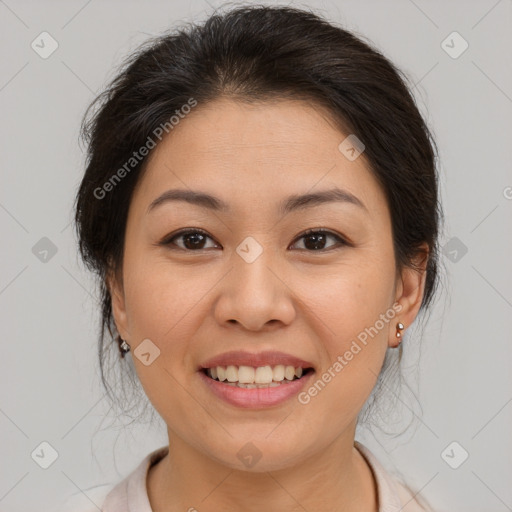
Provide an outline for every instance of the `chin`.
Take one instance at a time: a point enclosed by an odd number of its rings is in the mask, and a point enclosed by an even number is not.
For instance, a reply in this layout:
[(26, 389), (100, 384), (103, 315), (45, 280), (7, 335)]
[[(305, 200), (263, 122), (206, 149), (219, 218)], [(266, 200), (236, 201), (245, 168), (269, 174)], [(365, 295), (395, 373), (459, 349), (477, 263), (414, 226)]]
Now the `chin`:
[(296, 447), (305, 447), (305, 442), (292, 435), (282, 434), (278, 436), (269, 433), (273, 429), (267, 429), (263, 434), (260, 429), (259, 433), (242, 435), (231, 438), (224, 445), (222, 450), (212, 450), (211, 457), (229, 468), (241, 471), (260, 473), (271, 471), (276, 471), (289, 468), (300, 463), (307, 455)]

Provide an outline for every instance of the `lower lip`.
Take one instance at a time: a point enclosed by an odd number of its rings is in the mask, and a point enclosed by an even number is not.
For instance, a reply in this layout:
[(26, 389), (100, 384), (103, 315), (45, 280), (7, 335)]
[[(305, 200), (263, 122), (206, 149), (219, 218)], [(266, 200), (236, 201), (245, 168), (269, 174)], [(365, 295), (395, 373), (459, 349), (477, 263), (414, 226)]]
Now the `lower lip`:
[(278, 405), (298, 394), (306, 385), (310, 380), (314, 373), (311, 369), (307, 374), (300, 378), (278, 386), (263, 388), (243, 388), (236, 386), (231, 386), (208, 377), (202, 370), (198, 372), (203, 381), (216, 396), (233, 405), (244, 408), (261, 408)]

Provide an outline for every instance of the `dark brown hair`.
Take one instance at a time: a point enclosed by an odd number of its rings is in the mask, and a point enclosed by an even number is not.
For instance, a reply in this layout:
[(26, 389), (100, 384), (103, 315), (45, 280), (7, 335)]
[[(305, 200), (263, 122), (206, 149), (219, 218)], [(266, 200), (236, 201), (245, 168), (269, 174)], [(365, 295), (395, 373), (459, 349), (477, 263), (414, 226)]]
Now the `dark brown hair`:
[[(110, 191), (99, 198), (97, 192), (147, 141), (149, 136), (193, 98), (200, 106), (221, 97), (248, 102), (262, 102), (273, 99), (303, 99), (329, 113), (345, 134), (355, 134), (365, 145), (364, 157), (372, 173), (384, 191), (390, 212), (397, 269), (413, 266), (424, 242), (429, 248), (425, 290), (422, 302), (422, 311), (431, 304), (438, 281), (438, 233), (441, 216), (436, 165), (437, 152), (434, 140), (406, 84), (408, 78), (369, 42), (309, 11), (295, 8), (251, 5), (234, 8), (225, 13), (214, 13), (202, 24), (186, 25), (148, 41), (129, 57), (116, 77), (88, 109), (83, 121), (83, 136), (87, 146), (87, 167), (76, 197), (75, 219), (81, 256), (90, 269), (97, 273), (101, 291), (102, 317), (99, 345), (101, 376), (108, 391), (104, 376), (104, 358), (106, 349), (115, 345), (116, 328), (112, 316), (111, 298), (105, 279), (110, 272), (118, 273), (122, 266), (125, 230), (128, 210), (133, 192), (145, 169), (146, 158), (136, 163)], [(107, 330), (110, 336), (105, 344)]]

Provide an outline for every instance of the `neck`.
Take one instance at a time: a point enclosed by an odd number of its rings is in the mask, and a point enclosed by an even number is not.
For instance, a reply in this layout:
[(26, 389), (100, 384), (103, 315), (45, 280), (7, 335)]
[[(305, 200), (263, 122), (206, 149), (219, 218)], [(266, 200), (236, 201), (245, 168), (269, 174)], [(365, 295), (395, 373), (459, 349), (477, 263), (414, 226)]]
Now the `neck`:
[(362, 510), (373, 512), (378, 512), (377, 490), (371, 469), (361, 454), (354, 446), (354, 438), (353, 435), (340, 436), (320, 453), (316, 453), (287, 468), (274, 471), (255, 472), (232, 469), (206, 456), (175, 435), (169, 435), (170, 450), (168, 455), (150, 469), (147, 481), (148, 494), (153, 512), (170, 512), (188, 510), (205, 512), (222, 510), (227, 512), (243, 510), (249, 512), (264, 510), (270, 512), (316, 510), (354, 512)]

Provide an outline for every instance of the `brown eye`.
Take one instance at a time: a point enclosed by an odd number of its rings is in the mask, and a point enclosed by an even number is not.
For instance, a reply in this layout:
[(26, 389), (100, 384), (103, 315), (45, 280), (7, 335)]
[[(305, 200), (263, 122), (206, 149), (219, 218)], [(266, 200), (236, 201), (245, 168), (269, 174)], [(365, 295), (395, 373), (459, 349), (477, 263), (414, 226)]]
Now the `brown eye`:
[(336, 234), (326, 230), (313, 229), (308, 231), (300, 236), (299, 239), (304, 239), (304, 249), (310, 251), (323, 251), (331, 248), (337, 244), (334, 244), (326, 248), (325, 246), (328, 239), (331, 238), (336, 240), (338, 244), (345, 245), (349, 245), (341, 237)]
[[(186, 250), (192, 251), (203, 250), (207, 248), (205, 246), (207, 239), (213, 240), (206, 232), (196, 229), (188, 229), (175, 234), (171, 238), (167, 238), (161, 243), (164, 245), (174, 245), (181, 249)], [(173, 242), (176, 240), (182, 240), (183, 245)]]
[[(330, 231), (321, 229), (311, 229), (301, 235), (297, 240), (304, 239), (303, 243), (304, 247), (298, 249), (310, 252), (322, 252), (341, 246), (349, 245), (342, 237)], [(166, 246), (173, 246), (185, 251), (200, 251), (213, 247), (206, 247), (208, 239), (213, 240), (205, 231), (198, 229), (187, 229), (174, 234), (164, 239), (160, 244)], [(334, 239), (337, 243), (327, 245), (329, 238)], [(175, 242), (180, 240), (180, 243)], [(218, 248), (218, 245), (213, 246)]]

